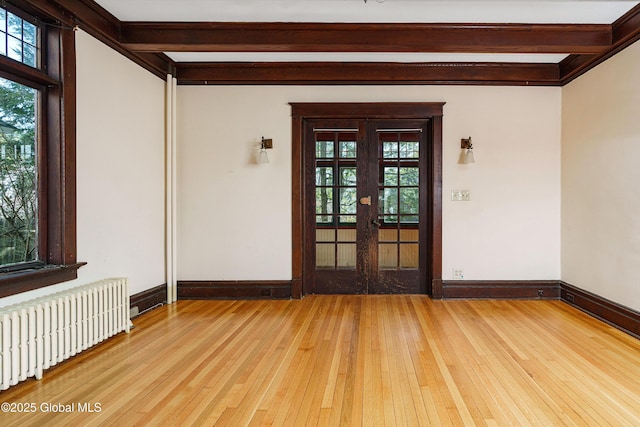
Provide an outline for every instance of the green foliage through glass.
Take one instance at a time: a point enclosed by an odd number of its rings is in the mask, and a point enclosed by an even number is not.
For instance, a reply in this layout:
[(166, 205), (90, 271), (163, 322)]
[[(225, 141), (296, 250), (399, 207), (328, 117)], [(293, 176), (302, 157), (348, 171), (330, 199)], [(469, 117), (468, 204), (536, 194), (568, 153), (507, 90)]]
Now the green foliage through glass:
[(38, 91), (12, 81), (0, 78), (0, 265), (4, 266), (37, 260), (37, 199), (36, 110)]

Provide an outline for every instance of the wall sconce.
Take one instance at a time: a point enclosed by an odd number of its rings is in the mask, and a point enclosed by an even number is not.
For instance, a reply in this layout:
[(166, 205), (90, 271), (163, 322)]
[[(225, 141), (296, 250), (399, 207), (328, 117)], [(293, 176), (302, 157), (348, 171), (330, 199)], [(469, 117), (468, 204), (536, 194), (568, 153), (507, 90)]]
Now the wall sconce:
[(461, 151), (458, 163), (461, 164), (466, 164), (475, 163), (474, 157), (472, 149), (473, 149), (471, 138), (470, 136), (468, 139), (461, 139)]
[(260, 150), (258, 158), (258, 163), (262, 164), (265, 163), (269, 163), (269, 160), (268, 155), (266, 150), (268, 149), (272, 149), (273, 147), (272, 139), (266, 139), (262, 136)]

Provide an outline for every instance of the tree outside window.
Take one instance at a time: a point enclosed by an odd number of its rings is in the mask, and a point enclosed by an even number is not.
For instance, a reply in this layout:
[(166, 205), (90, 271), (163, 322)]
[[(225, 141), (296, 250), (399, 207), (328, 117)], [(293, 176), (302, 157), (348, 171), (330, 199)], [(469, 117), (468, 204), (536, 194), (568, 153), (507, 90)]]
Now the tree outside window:
[(75, 144), (76, 135), (75, 102), (75, 35), (72, 21), (60, 10), (43, 6), (42, 2), (20, 2), (24, 9), (3, 1), (0, 7), (0, 298), (77, 278), (77, 269), (85, 264), (76, 259)]
[(36, 116), (37, 90), (5, 79), (0, 78), (0, 266), (22, 263), (37, 260), (37, 213)]

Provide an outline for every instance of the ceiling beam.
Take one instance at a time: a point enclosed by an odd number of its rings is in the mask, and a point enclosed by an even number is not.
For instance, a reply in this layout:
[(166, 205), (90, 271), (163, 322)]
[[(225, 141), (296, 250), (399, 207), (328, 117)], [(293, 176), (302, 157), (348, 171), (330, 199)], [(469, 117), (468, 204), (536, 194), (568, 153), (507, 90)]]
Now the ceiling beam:
[[(103, 41), (113, 42), (117, 39), (120, 32), (120, 21), (94, 1), (84, 0), (52, 0), (47, 3), (55, 3), (60, 7), (70, 12), (73, 16), (73, 23), (82, 24), (91, 28), (91, 34)], [(37, 1), (29, 0), (35, 3), (39, 3)]]
[(68, 26), (69, 28), (77, 26), (110, 47), (138, 64), (157, 76), (164, 79), (167, 73), (173, 70), (173, 61), (161, 52), (148, 53), (144, 52), (132, 52), (122, 45), (119, 40), (121, 22), (98, 4), (91, 0), (49, 0), (45, 2), (41, 0), (10, 0), (15, 5), (39, 17), (45, 16), (59, 21), (58, 25)]
[(640, 3), (617, 20), (611, 25), (612, 29), (612, 44), (609, 49), (604, 50), (594, 55), (574, 54), (567, 57), (559, 63), (560, 73), (560, 80), (563, 86), (568, 83), (640, 39)]
[(612, 42), (612, 30), (610, 25), (602, 24), (431, 24), (409, 23), (370, 24), (354, 23), (280, 23), (146, 22), (121, 22), (121, 42), (128, 50), (154, 52), (372, 52), (455, 52), (478, 53), (557, 53), (594, 54), (608, 48)]
[(282, 62), (278, 63), (177, 63), (176, 75), (179, 84), (241, 84), (245, 85), (280, 84), (407, 84), (474, 84), (497, 85), (537, 85), (554, 86), (559, 84), (557, 64), (487, 63), (389, 63)]
[[(519, 24), (311, 24), (289, 23), (149, 23), (120, 21), (92, 0), (8, 0), (13, 4), (35, 15), (43, 14), (71, 27), (76, 25), (161, 78), (168, 72), (178, 74), (180, 84), (453, 84), (564, 85), (640, 39), (640, 4), (611, 25)], [(252, 51), (275, 52), (287, 51), (314, 52), (459, 52), (482, 53), (572, 53), (559, 64), (463, 63), (429, 63), (415, 64), (393, 63), (174, 63), (162, 51)]]

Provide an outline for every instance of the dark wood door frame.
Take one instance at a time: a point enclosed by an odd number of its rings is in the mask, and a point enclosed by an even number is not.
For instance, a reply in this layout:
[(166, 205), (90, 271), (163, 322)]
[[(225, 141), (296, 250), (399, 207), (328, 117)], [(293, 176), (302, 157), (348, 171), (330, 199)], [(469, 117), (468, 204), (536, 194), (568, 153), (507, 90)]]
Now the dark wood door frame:
[(444, 102), (436, 103), (290, 103), (292, 110), (292, 297), (301, 298), (310, 290), (304, 279), (304, 232), (305, 226), (304, 203), (304, 180), (305, 166), (303, 152), (303, 123), (305, 119), (319, 118), (334, 119), (430, 119), (432, 123), (432, 147), (429, 175), (431, 201), (428, 202), (431, 208), (427, 214), (429, 239), (428, 244), (428, 251), (431, 255), (427, 291), (435, 299), (442, 298), (442, 120)]

